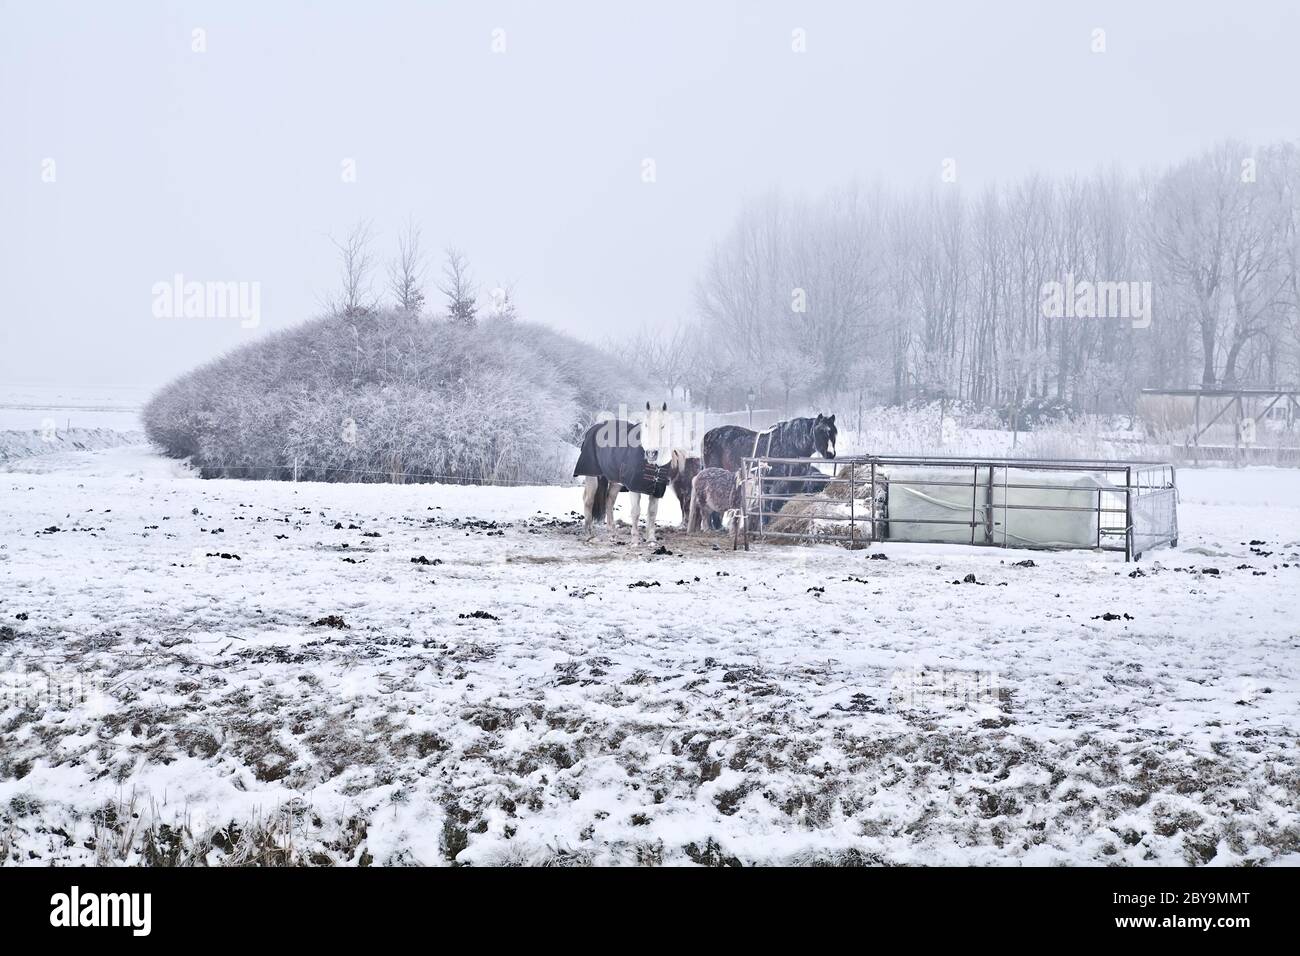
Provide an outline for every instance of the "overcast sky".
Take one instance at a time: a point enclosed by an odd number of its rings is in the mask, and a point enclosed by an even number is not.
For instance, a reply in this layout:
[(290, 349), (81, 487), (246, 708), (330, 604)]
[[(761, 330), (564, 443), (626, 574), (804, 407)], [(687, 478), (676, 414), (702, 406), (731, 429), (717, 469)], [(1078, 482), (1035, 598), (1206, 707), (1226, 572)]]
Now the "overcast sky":
[[(953, 156), (964, 189), (1038, 170), (1058, 175), (1114, 162), (1133, 168), (1176, 161), (1225, 136), (1258, 142), (1300, 138), (1300, 5), (1291, 2), (1047, 3), (479, 2), (0, 2), (0, 381), (155, 385), (218, 353), (316, 314), (336, 279), (331, 241), (362, 217), (375, 224), (377, 256), (388, 258), (403, 219), (415, 216), (432, 251), (452, 242), (464, 249), (483, 288), (513, 281), (522, 316), (593, 340), (689, 314), (694, 279), (712, 243), (726, 231), (744, 199), (773, 189), (807, 195), (853, 179), (913, 187), (939, 178), (942, 159)], [(250, 330), (235, 319), (161, 319), (153, 316), (153, 286), (180, 273), (188, 280), (260, 282), (261, 323)], [(1091, 52), (1094, 28), (1105, 29), (1106, 53)], [(806, 53), (792, 51), (793, 30), (806, 31)], [(205, 30), (206, 52), (193, 52), (195, 28)], [(645, 159), (655, 160), (655, 183), (644, 182)], [(344, 182), (343, 161), (355, 161), (355, 182)]]

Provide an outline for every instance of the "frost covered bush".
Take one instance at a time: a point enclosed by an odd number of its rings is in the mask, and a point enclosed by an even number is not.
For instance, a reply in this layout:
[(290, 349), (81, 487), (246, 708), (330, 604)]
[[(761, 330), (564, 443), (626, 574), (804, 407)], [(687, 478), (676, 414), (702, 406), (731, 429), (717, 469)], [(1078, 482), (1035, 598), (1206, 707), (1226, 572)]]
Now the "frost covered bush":
[(174, 457), (190, 457), (205, 476), (288, 479), (297, 471), (301, 479), (351, 481), (547, 481), (565, 477), (580, 433), (600, 410), (644, 400), (650, 390), (640, 373), (590, 346), (544, 328), (508, 319), (488, 319), (475, 326), (418, 318), (401, 312), (319, 319), (238, 349), (179, 378), (150, 399), (143, 416), (148, 437)]
[(1017, 427), (1022, 431), (1029, 431), (1068, 422), (1079, 417), (1079, 413), (1067, 400), (1057, 397), (1046, 396), (1032, 399), (1019, 405), (1012, 404), (1002, 406), (999, 410), (999, 415), (1002, 425), (1006, 427)]

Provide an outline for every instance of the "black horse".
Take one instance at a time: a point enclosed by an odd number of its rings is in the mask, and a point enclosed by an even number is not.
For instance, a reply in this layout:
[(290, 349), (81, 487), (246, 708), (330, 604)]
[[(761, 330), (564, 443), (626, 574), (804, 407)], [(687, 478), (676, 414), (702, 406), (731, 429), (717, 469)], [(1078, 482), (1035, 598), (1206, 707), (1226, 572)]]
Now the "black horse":
[[(837, 433), (834, 414), (826, 416), (819, 413), (815, 418), (803, 417), (780, 422), (763, 432), (733, 425), (719, 426), (707, 432), (702, 441), (701, 463), (703, 467), (720, 467), (735, 472), (740, 471), (745, 457), (808, 458), (817, 453), (827, 459), (834, 459)], [(813, 469), (805, 464), (773, 464), (765, 475), (764, 490), (783, 495), (805, 493), (822, 489), (812, 487), (817, 481), (802, 481)], [(780, 511), (785, 501), (772, 499), (765, 502), (764, 512)]]
[(656, 543), (656, 521), (658, 504), (673, 478), (673, 464), (659, 462), (670, 458), (664, 444), (668, 433), (665, 402), (661, 410), (653, 411), (647, 402), (647, 419), (639, 424), (615, 419), (594, 423), (585, 433), (574, 475), (586, 478), (584, 490), (584, 530), (587, 541), (594, 536), (593, 521), (605, 518), (611, 538), (614, 532), (614, 509), (619, 491), (625, 488), (632, 493), (632, 545), (639, 542), (640, 497), (643, 493), (650, 497), (647, 513), (647, 540), (650, 545)]
[(827, 416), (819, 414), (814, 418), (797, 418), (780, 422), (761, 433), (740, 426), (724, 425), (710, 430), (703, 436), (701, 462), (703, 467), (721, 467), (733, 471), (740, 470), (744, 457), (807, 458), (816, 453), (827, 459), (834, 459), (837, 431), (834, 414)]

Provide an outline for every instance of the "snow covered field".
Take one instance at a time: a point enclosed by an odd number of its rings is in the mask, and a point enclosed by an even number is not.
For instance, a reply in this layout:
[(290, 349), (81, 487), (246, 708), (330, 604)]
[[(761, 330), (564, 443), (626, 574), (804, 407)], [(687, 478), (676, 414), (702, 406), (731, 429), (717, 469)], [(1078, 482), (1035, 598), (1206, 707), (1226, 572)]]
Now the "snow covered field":
[(0, 466), (21, 458), (65, 452), (94, 450), (144, 441), (140, 412), (148, 394), (148, 389), (130, 386), (73, 386), (0, 384)]
[(76, 386), (0, 384), (0, 431), (36, 431), (41, 429), (46, 419), (51, 420), (60, 432), (66, 429), (108, 429), (123, 432), (141, 432), (140, 411), (153, 389), (136, 386)]
[[(1300, 474), (1286, 470), (1182, 471), (1181, 545), (1126, 566), (1118, 557), (889, 544), (869, 551), (769, 546), (734, 554), (720, 541), (663, 533), (666, 554), (577, 538), (578, 489), (204, 482), (141, 447), (27, 459), (0, 477), (0, 859), (16, 863), (645, 863), (1243, 864), (1300, 860)], [(670, 495), (661, 522), (680, 520)]]

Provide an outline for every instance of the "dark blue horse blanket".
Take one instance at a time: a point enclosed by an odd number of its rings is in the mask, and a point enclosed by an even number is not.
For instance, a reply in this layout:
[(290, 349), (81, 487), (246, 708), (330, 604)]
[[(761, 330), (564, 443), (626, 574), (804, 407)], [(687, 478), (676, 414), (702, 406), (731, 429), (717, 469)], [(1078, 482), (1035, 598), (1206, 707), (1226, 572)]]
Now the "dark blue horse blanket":
[(661, 498), (672, 479), (671, 465), (656, 465), (648, 462), (640, 441), (640, 425), (617, 420), (593, 423), (584, 436), (574, 476), (593, 476), (603, 478), (630, 491)]

